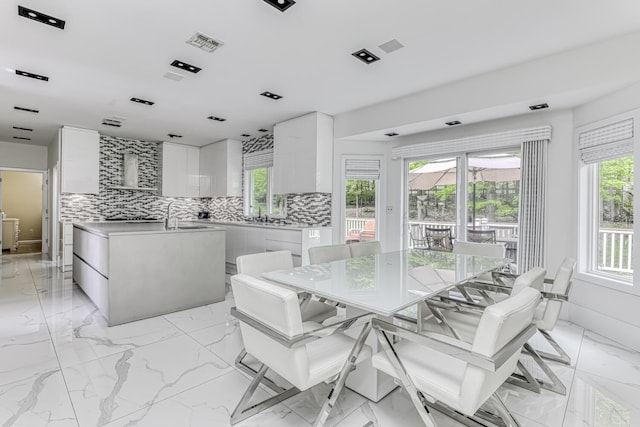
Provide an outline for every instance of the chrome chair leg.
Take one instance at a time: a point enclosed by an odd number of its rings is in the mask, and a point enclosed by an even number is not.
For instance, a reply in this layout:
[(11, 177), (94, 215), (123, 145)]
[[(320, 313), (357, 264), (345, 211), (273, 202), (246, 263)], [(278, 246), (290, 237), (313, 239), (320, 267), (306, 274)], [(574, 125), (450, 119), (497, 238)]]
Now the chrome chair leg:
[(543, 358), (549, 360), (561, 363), (570, 366), (571, 362), (571, 358), (566, 352), (555, 340), (547, 331), (541, 330), (539, 328), (538, 332), (544, 337), (557, 353), (557, 355), (550, 353), (537, 350), (538, 354)]
[(537, 380), (541, 388), (563, 395), (566, 395), (566, 387), (559, 378), (544, 361), (536, 350), (528, 343), (524, 345), (523, 352), (531, 356), (536, 364), (541, 368), (550, 381), (548, 382), (538, 379)]
[(506, 382), (526, 389), (535, 393), (539, 394), (541, 390), (541, 386), (538, 379), (535, 378), (528, 369), (524, 366), (520, 360), (518, 360), (517, 365), (518, 370), (522, 373), (519, 374), (514, 372), (507, 380)]
[(275, 396), (273, 396), (253, 405), (248, 406), (251, 398), (264, 378), (268, 367), (263, 363), (231, 415), (230, 421), (231, 425), (234, 425), (241, 421), (246, 419), (258, 413), (299, 393), (300, 391), (295, 386)]
[(496, 410), (499, 416), (505, 424), (506, 427), (519, 427), (520, 425), (507, 408), (503, 402), (497, 394), (498, 393), (494, 393), (489, 399), (490, 403)]
[[(235, 366), (240, 370), (245, 373), (252, 378), (256, 377), (258, 373), (257, 371), (245, 363), (244, 364), (244, 359), (247, 355), (247, 351), (243, 348), (235, 360)], [(263, 376), (262, 381), (263, 384), (273, 390), (274, 392), (279, 393), (286, 391), (286, 389), (278, 385), (272, 380), (265, 376)]]
[(341, 392), (345, 385), (348, 375), (355, 367), (358, 356), (360, 353), (371, 330), (372, 325), (370, 319), (363, 327), (359, 336), (353, 346), (343, 368), (328, 395), (313, 425), (317, 427), (323, 426), (328, 418)]

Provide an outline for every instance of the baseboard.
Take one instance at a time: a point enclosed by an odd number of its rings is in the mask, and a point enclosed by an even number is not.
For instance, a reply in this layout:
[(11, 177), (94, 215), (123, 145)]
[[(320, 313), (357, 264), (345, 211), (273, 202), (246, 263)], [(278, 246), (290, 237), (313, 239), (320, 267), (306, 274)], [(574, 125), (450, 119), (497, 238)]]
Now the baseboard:
[(18, 243), (20, 245), (27, 245), (38, 244), (42, 244), (42, 240), (19, 240)]
[(636, 351), (640, 351), (640, 327), (630, 324), (576, 304), (569, 303), (569, 320), (576, 324), (615, 341)]

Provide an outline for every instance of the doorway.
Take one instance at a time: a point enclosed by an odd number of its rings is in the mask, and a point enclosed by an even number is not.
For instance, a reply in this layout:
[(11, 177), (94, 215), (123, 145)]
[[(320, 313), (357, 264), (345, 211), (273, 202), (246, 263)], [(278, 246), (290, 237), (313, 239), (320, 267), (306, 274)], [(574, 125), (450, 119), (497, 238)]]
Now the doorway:
[(0, 173), (0, 211), (2, 211), (2, 225), (0, 225), (0, 231), (2, 238), (2, 251), (5, 255), (10, 254), (40, 253), (46, 251), (47, 245), (48, 228), (46, 187), (46, 172), (8, 169), (2, 169)]

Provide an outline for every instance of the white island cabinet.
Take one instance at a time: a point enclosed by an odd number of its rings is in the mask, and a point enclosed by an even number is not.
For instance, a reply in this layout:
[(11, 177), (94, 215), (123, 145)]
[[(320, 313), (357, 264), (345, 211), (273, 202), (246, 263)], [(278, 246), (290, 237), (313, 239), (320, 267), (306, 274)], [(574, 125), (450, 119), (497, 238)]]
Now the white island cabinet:
[(219, 227), (209, 226), (188, 226), (173, 230), (165, 230), (163, 223), (99, 223), (75, 223), (73, 230), (73, 279), (93, 302), (107, 320), (110, 326), (156, 316), (222, 301), (225, 297), (224, 264), (225, 231)]
[(200, 148), (200, 197), (215, 197), (242, 196), (242, 142), (230, 139), (226, 139)]
[(161, 189), (161, 195), (167, 197), (199, 197), (199, 183), (200, 179), (199, 174), (199, 148), (185, 145), (163, 142), (160, 147)]
[(61, 193), (69, 193), (99, 194), (99, 133), (96, 131), (63, 126), (59, 132), (60, 147), (61, 179)]
[(317, 192), (332, 193), (333, 122), (333, 117), (317, 112), (276, 124), (274, 128), (273, 177), (273, 194), (301, 193), (312, 193)]

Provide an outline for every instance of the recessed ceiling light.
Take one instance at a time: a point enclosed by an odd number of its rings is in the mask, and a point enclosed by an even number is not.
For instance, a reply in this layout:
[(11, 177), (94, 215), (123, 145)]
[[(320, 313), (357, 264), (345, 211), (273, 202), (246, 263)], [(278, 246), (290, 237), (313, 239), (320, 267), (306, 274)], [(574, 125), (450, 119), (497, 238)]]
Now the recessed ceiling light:
[(461, 124), (461, 121), (455, 120), (453, 121), (446, 122), (446, 125), (451, 126), (453, 126)]
[(274, 93), (272, 92), (266, 91), (260, 94), (261, 95), (267, 97), (274, 100), (278, 100), (282, 98), (282, 96)]
[(249, 137), (252, 135), (248, 134), (243, 134), (240, 136), (245, 137)]
[(394, 137), (399, 135), (398, 133), (392, 132), (388, 132), (390, 133), (386, 133), (385, 135), (390, 137)]
[(155, 102), (133, 97), (129, 100), (133, 102), (139, 103), (150, 106), (154, 105), (154, 103)]
[(32, 109), (23, 107), (15, 106), (14, 107), (15, 111), (16, 110), (28, 112), (35, 113), (39, 113), (39, 110)]
[(34, 79), (43, 81), (47, 81), (50, 79), (46, 76), (40, 75), (20, 70), (15, 70), (15, 74), (25, 77), (33, 78)]
[(367, 64), (370, 64), (379, 60), (381, 59), (369, 51), (365, 49), (361, 49), (351, 54), (355, 57)]
[(267, 132), (268, 130), (269, 129), (262, 128), (258, 130), (261, 132)]
[(227, 120), (224, 118), (213, 116), (209, 116), (208, 119), (216, 121), (223, 122)]
[(182, 135), (174, 134), (169, 133), (168, 136), (171, 138), (182, 138)]
[(33, 130), (33, 129), (21, 127), (13, 126), (13, 129), (19, 130), (32, 132)]
[(22, 140), (26, 140), (30, 141), (31, 139), (32, 138), (23, 137), (13, 136), (13, 139)]
[(540, 103), (542, 104), (533, 105), (529, 106), (530, 110), (534, 111), (537, 110), (549, 108), (549, 105), (546, 103)]
[(397, 40), (393, 39), (389, 41), (378, 46), (383, 51), (388, 54), (400, 49), (404, 47), (404, 45)]
[(121, 121), (112, 119), (105, 118), (104, 120), (103, 118), (102, 125), (104, 125), (114, 127), (121, 127), (122, 125)]
[(195, 66), (187, 63), (183, 61), (175, 60), (169, 65), (194, 73), (198, 73), (202, 69), (200, 68)]
[(196, 47), (210, 53), (223, 46), (224, 44), (222, 41), (214, 39), (214, 38), (203, 33), (196, 32), (186, 43)]
[(45, 24), (61, 29), (64, 29), (65, 25), (65, 21), (42, 13), (36, 11), (22, 6), (18, 6), (18, 14), (23, 17)]
[(279, 10), (283, 12), (296, 3), (294, 0), (263, 0), (267, 3)]

